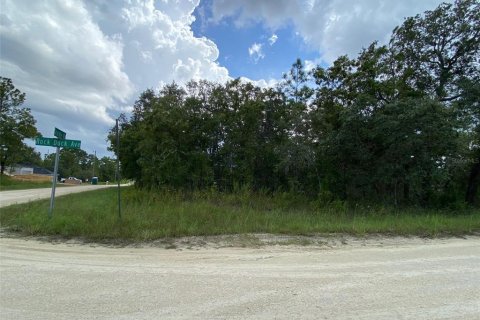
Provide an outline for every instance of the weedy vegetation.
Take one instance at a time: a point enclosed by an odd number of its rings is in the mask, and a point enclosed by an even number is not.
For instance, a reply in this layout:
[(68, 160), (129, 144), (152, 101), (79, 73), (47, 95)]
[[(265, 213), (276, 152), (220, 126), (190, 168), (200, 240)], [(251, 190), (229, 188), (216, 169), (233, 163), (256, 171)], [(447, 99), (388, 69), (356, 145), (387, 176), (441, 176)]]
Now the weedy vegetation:
[(357, 235), (374, 234), (432, 236), (470, 234), (480, 231), (480, 211), (467, 208), (454, 210), (414, 208), (375, 207), (349, 205), (343, 202), (320, 203), (300, 196), (286, 193), (268, 194), (259, 192), (255, 193), (246, 190), (234, 193), (220, 193), (216, 191), (183, 192), (163, 191), (147, 191), (132, 187), (122, 188), (122, 219), (118, 217), (116, 189), (107, 189), (64, 196), (57, 198), (53, 218), (47, 219), (48, 199), (24, 204), (1, 208), (0, 221), (3, 228), (26, 235), (42, 235), (59, 236), (68, 238), (79, 237), (93, 241), (123, 240), (128, 241), (147, 241), (171, 237), (261, 233), (299, 235), (313, 235), (321, 233), (337, 233)]

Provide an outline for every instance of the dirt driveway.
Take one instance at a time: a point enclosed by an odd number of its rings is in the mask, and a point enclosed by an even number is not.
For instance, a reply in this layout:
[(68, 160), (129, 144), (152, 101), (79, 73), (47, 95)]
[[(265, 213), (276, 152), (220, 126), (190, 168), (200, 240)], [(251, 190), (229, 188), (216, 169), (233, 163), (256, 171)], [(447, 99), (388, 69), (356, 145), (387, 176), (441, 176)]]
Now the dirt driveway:
[(65, 242), (56, 244), (35, 240), (1, 237), (0, 242), (0, 316), (3, 320), (12, 319), (480, 319), (480, 238), (426, 240), (398, 238), (348, 241), (334, 246), (265, 246), (258, 248), (215, 248), (208, 245), (201, 247), (168, 249), (148, 246), (115, 248), (95, 245)]

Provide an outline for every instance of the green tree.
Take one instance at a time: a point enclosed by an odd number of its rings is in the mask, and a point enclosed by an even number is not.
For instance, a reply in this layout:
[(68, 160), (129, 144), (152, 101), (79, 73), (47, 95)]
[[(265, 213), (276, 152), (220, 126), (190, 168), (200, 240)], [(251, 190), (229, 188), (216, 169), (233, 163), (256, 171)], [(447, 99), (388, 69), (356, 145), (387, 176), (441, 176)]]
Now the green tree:
[(97, 160), (98, 173), (98, 177), (100, 181), (111, 181), (109, 182), (115, 181), (116, 167), (116, 160), (109, 157), (102, 157), (101, 159)]
[(38, 133), (35, 124), (36, 122), (29, 108), (22, 108), (21, 106), (25, 101), (25, 94), (15, 88), (11, 79), (0, 77), (0, 164), (0, 170), (2, 175), (6, 166), (12, 164), (22, 159), (22, 154), (28, 150), (23, 140), (29, 138), (34, 138)]
[(280, 85), (283, 90), (288, 98), (292, 99), (296, 103), (306, 103), (313, 94), (313, 90), (308, 85), (311, 76), (309, 72), (305, 71), (305, 67), (301, 59), (297, 59), (292, 65), (288, 73), (283, 74), (283, 81)]
[(465, 132), (471, 132), (467, 147), (472, 152), (466, 152), (471, 156), (466, 160), (471, 163), (466, 185), (467, 190), (465, 199), (468, 203), (473, 204), (480, 178), (480, 168), (477, 143), (473, 142), (477, 139), (475, 125), (478, 129), (478, 112), (476, 118), (474, 109), (478, 109), (478, 90), (475, 86), (480, 80), (480, 2), (476, 0), (458, 0), (453, 3), (443, 3), (434, 10), (406, 19), (402, 25), (395, 29), (390, 44), (392, 54), (397, 62), (395, 68), (402, 76), (405, 82), (410, 84), (413, 88), (450, 105), (452, 101), (463, 115), (471, 115), (463, 118), (466, 122), (464, 128)]
[(444, 206), (459, 201), (467, 187), (467, 203), (475, 196), (480, 173), (478, 96), (479, 70), (479, 0), (466, 0), (441, 5), (436, 9), (408, 19), (394, 31), (389, 45), (381, 46), (375, 42), (363, 49), (356, 58), (340, 57), (328, 68), (318, 67), (307, 73), (300, 59), (296, 60), (278, 88), (264, 89), (238, 79), (222, 84), (215, 84), (204, 81), (191, 81), (184, 89), (174, 84), (165, 86), (158, 94), (149, 89), (141, 95), (135, 105), (132, 117), (121, 121), (121, 144), (119, 154), (125, 176), (135, 178), (141, 186), (196, 189), (214, 186), (221, 190), (234, 190), (239, 187), (255, 190), (287, 190), (312, 195), (319, 194), (348, 201), (371, 201), (392, 204), (437, 205)]
[[(60, 149), (58, 173), (60, 177), (68, 177), (72, 176), (83, 180), (90, 179), (92, 173), (93, 159), (94, 155), (88, 155), (84, 150), (78, 149)], [(56, 154), (53, 153), (46, 156), (43, 162), (43, 166), (53, 171), (55, 162), (55, 158)]]
[(284, 141), (281, 145), (275, 146), (279, 149), (280, 155), (280, 160), (278, 166), (278, 170), (288, 174), (286, 178), (289, 190), (294, 190), (301, 192), (315, 193), (318, 188), (318, 173), (315, 169), (316, 155), (312, 149), (312, 141), (309, 133), (311, 129), (311, 123), (308, 117), (311, 101), (314, 91), (311, 87), (312, 76), (311, 72), (307, 72), (301, 59), (297, 59), (292, 65), (288, 73), (283, 75), (283, 81), (279, 86), (286, 98), (283, 108), (285, 108), (285, 119), (287, 123), (288, 139)]
[[(372, 199), (427, 204), (457, 193), (453, 175), (462, 175), (452, 164), (462, 154), (470, 154), (470, 159), (475, 159), (475, 136), (471, 127), (475, 122), (472, 111), (479, 103), (472, 100), (475, 96), (472, 84), (467, 91), (461, 83), (478, 83), (479, 31), (479, 2), (472, 0), (440, 5), (437, 9), (406, 19), (402, 25), (394, 30), (389, 46), (378, 46), (374, 42), (355, 59), (340, 56), (329, 69), (318, 67), (313, 74), (317, 85), (315, 98), (310, 114), (312, 140), (317, 142), (317, 151), (323, 186), (346, 199)], [(461, 150), (459, 134), (460, 126), (452, 110), (452, 101), (456, 101), (465, 116), (463, 130), (470, 139), (464, 139), (473, 151), (469, 153)], [(473, 164), (468, 185), (470, 190), (475, 190), (478, 179), (477, 166)]]
[(20, 156), (18, 159), (18, 163), (25, 163), (40, 166), (42, 165), (42, 161), (40, 152), (34, 151), (36, 150), (32, 147), (25, 145), (24, 145), (20, 153), (21, 158)]
[(480, 42), (480, 2), (476, 0), (457, 0), (453, 3), (442, 3), (434, 11), (427, 11), (422, 15), (407, 18), (402, 25), (394, 29), (390, 44), (390, 48), (396, 63), (395, 67), (397, 72), (415, 89), (430, 95), (442, 101), (449, 101), (459, 98), (461, 93), (458, 87), (463, 78), (478, 77), (479, 70)]
[(465, 154), (458, 159), (463, 168), (468, 171), (468, 178), (466, 187), (465, 200), (468, 203), (472, 205), (477, 201), (478, 186), (480, 185), (480, 84), (479, 80), (466, 80), (461, 84), (462, 92), (462, 97), (456, 102), (455, 106), (461, 120), (463, 120), (463, 131), (466, 137), (464, 141)]

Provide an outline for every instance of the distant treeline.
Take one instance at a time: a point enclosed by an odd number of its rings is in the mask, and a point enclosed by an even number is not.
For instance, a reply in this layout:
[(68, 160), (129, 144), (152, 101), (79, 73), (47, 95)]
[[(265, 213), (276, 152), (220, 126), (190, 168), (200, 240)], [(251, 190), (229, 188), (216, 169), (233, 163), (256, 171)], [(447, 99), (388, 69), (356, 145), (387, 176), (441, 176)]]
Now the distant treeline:
[[(441, 5), (437, 9), (406, 19), (402, 25), (394, 29), (389, 44), (382, 47), (374, 42), (353, 59), (341, 55), (330, 67), (318, 66), (308, 72), (299, 58), (276, 88), (261, 88), (237, 79), (221, 84), (195, 80), (182, 87), (175, 84), (166, 85), (158, 92), (149, 89), (143, 92), (135, 104), (131, 118), (121, 117), (119, 154), (124, 178), (134, 178), (139, 186), (151, 188), (197, 189), (212, 188), (228, 191), (244, 188), (269, 192), (297, 192), (328, 201), (338, 199), (353, 202), (378, 202), (397, 205), (448, 206), (478, 201), (477, 191), (480, 177), (480, 3), (476, 0), (467, 0)], [(114, 144), (113, 127), (109, 137)]]
[[(93, 176), (97, 176), (101, 182), (110, 181), (115, 181), (116, 167), (116, 163), (115, 159), (106, 156), (98, 158), (93, 154), (88, 154), (84, 150), (78, 149), (63, 149), (60, 151), (59, 164), (59, 177), (67, 178), (71, 176), (84, 180), (82, 181), (91, 181)], [(45, 155), (45, 158), (41, 164), (43, 167), (53, 170), (55, 162), (55, 153)]]

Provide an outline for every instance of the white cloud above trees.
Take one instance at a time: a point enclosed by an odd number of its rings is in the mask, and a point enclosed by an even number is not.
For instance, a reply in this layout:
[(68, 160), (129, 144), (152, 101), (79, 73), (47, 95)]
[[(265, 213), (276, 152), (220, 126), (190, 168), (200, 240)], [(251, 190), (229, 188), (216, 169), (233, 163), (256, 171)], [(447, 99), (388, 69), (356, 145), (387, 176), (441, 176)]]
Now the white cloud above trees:
[(276, 34), (272, 34), (272, 35), (268, 40), (268, 41), (271, 46), (275, 44), (278, 39), (278, 36)]
[(253, 59), (256, 64), (260, 59), (266, 58), (265, 57), (265, 55), (262, 50), (263, 44), (255, 43), (253, 43), (248, 49), (249, 56)]
[(191, 24), (194, 20), (193, 12), (199, 1), (152, 1), (127, 0), (121, 1), (95, 0), (84, 1), (78, 0), (2, 0), (2, 10), (0, 22), (0, 41), (2, 45), (0, 60), (1, 76), (12, 78), (17, 87), (27, 94), (26, 106), (31, 107), (36, 118), (39, 130), (46, 136), (50, 136), (54, 126), (64, 128), (71, 138), (81, 138), (86, 151), (91, 153), (95, 149), (105, 152), (105, 141), (106, 133), (120, 112), (125, 110), (138, 95), (139, 91), (173, 81), (183, 83), (193, 79), (206, 79), (214, 81), (224, 81), (228, 79), (228, 70), (217, 63), (219, 52), (217, 46), (209, 39), (195, 37), (191, 29)]
[(227, 0), (213, 0), (212, 7), (213, 20), (218, 22), (228, 17), (233, 17), (237, 27), (245, 27), (254, 22), (263, 23), (266, 28), (274, 31), (292, 25), (307, 44), (314, 50), (319, 52), (320, 58), (323, 62), (330, 63), (339, 56), (344, 54), (355, 55), (364, 47), (368, 46), (372, 41), (377, 40), (381, 43), (387, 41), (394, 27), (402, 23), (404, 17), (412, 16), (435, 8), (443, 0), (408, 0), (396, 1), (374, 0), (354, 0), (350, 1), (340, 0), (267, 0), (260, 1), (254, 0), (233, 1)]

